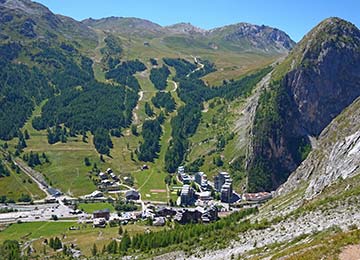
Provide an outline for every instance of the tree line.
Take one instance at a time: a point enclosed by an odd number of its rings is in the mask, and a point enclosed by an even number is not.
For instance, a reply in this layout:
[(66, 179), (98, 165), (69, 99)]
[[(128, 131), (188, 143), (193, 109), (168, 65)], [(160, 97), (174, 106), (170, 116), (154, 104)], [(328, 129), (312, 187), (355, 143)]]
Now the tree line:
[[(236, 212), (218, 221), (204, 225), (200, 223), (196, 224), (179, 225), (177, 224), (172, 228), (167, 228), (163, 230), (156, 232), (145, 233), (136, 235), (131, 238), (128, 234), (124, 234), (120, 243), (118, 245), (115, 240), (111, 241), (106, 248), (110, 248), (114, 249), (106, 251), (111, 254), (116, 254), (116, 253), (124, 255), (134, 253), (147, 253), (153, 250), (169, 247), (182, 245), (187, 246), (191, 245), (198, 248), (199, 245), (203, 245), (207, 243), (213, 245), (220, 242), (228, 241), (232, 237), (251, 228), (263, 228), (267, 226), (256, 224), (250, 224), (250, 220), (242, 220), (247, 216), (257, 213), (257, 208), (251, 208)], [(229, 237), (227, 233), (232, 233)]]

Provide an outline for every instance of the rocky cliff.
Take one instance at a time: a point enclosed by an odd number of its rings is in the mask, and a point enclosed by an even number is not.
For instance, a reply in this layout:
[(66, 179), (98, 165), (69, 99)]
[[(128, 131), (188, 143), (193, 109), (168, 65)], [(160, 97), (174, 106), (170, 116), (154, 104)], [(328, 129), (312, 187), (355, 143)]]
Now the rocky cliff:
[(269, 88), (261, 97), (256, 113), (253, 129), (253, 152), (248, 160), (249, 182), (249, 189), (253, 191), (258, 190), (273, 190), (286, 180), (290, 173), (295, 170), (306, 157), (310, 149), (310, 136), (318, 137), (321, 132), (341, 111), (352, 103), (360, 94), (360, 31), (352, 24), (337, 18), (331, 18), (322, 22), (309, 33), (294, 49), (286, 60), (275, 69)]
[(354, 176), (360, 173), (360, 126), (358, 122), (360, 122), (360, 97), (352, 105), (347, 108), (344, 112), (331, 122), (331, 124), (323, 130), (316, 142), (316, 147), (289, 178), (284, 184), (279, 187), (276, 193), (278, 196), (287, 194), (302, 187), (305, 189), (298, 201), (310, 200), (317, 196), (325, 189), (337, 181), (346, 179)]
[(213, 38), (219, 38), (223, 42), (230, 44), (238, 45), (238, 43), (242, 43), (242, 48), (256, 49), (260, 49), (266, 52), (272, 51), (281, 52), (287, 52), (295, 46), (295, 42), (291, 40), (289, 36), (281, 30), (267, 26), (263, 25), (257, 25), (246, 23), (237, 23), (239, 24), (230, 25), (214, 29), (209, 31), (208, 35)]

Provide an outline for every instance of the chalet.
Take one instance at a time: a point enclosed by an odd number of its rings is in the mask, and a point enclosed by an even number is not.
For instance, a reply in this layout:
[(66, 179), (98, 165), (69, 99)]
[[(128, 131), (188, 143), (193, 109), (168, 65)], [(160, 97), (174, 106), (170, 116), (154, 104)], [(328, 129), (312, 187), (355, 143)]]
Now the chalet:
[(62, 195), (62, 192), (57, 189), (51, 187), (50, 186), (47, 190), (50, 195), (54, 197), (58, 197)]
[(113, 182), (107, 179), (105, 179), (101, 181), (101, 185), (106, 186), (110, 186), (114, 183)]
[(242, 195), (242, 199), (246, 201), (261, 202), (268, 200), (272, 198), (272, 194), (269, 192), (261, 192), (257, 193), (245, 193)]
[(126, 190), (125, 197), (128, 200), (138, 200), (140, 199), (140, 195), (139, 192), (138, 192), (134, 190), (128, 190), (127, 192)]
[(96, 190), (90, 194), (84, 196), (85, 199), (97, 198), (101, 198), (104, 197), (103, 193), (100, 191)]
[(99, 178), (103, 180), (108, 179), (107, 175), (103, 172), (100, 172), (99, 174)]
[(161, 207), (156, 210), (156, 216), (161, 217), (172, 217), (176, 215), (176, 210), (173, 209), (169, 207)]
[(146, 208), (142, 213), (142, 217), (145, 218), (149, 218), (154, 219), (156, 215), (154, 212), (154, 209), (150, 208)]
[(166, 221), (165, 217), (158, 217), (154, 218), (153, 222), (153, 226), (164, 226), (166, 222)]
[(214, 206), (204, 209), (203, 214), (202, 212), (201, 220), (203, 223), (207, 223), (215, 221), (218, 219), (218, 209)]
[(109, 220), (110, 216), (110, 211), (109, 209), (105, 209), (103, 210), (98, 210), (93, 212), (93, 219), (97, 219), (102, 218), (106, 220)]
[(121, 190), (121, 189), (120, 185), (116, 184), (113, 184), (113, 185), (106, 187), (106, 189), (109, 193), (110, 191), (113, 192), (117, 192)]
[(102, 218), (96, 218), (95, 220), (94, 218), (93, 225), (94, 229), (96, 227), (101, 228), (105, 228), (106, 226), (106, 219)]
[(202, 213), (202, 212), (197, 209), (183, 209), (178, 211), (174, 218), (175, 221), (181, 224), (193, 223), (197, 223), (201, 219)]
[(117, 177), (115, 173), (112, 172), (109, 174), (112, 179), (116, 181), (118, 181), (119, 180), (118, 175)]
[(141, 169), (142, 171), (145, 170), (149, 169), (149, 166), (145, 164), (143, 165), (142, 165)]

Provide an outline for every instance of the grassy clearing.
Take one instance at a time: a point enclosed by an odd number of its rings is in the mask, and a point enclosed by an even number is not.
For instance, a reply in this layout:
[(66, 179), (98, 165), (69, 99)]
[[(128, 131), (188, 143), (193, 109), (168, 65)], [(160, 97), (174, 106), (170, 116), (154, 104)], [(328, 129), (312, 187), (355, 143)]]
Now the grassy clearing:
[(108, 203), (80, 203), (78, 206), (78, 208), (86, 212), (87, 213), (92, 214), (94, 211), (99, 210), (108, 209), (112, 212), (116, 211), (115, 210), (114, 206), (112, 204)]
[(0, 195), (5, 195), (8, 199), (12, 199), (16, 201), (20, 198), (21, 194), (29, 194), (34, 200), (38, 200), (42, 199), (46, 197), (45, 193), (41, 191), (36, 183), (32, 181), (32, 179), (22, 172), (18, 174), (11, 170), (10, 176), (6, 177), (0, 178)]
[(0, 232), (0, 244), (5, 240), (9, 239), (11, 240), (26, 241), (37, 238), (57, 235), (67, 232), (70, 227), (77, 224), (74, 222), (28, 222), (30, 223), (13, 224), (4, 230)]
[[(140, 171), (133, 174), (137, 186), (141, 194), (143, 200), (162, 201), (167, 201), (167, 197), (166, 186), (164, 179), (167, 173), (156, 168), (151, 168), (153, 169), (142, 171)], [(163, 190), (166, 192), (159, 192), (157, 191), (155, 192), (151, 190)]]
[[(101, 251), (102, 247), (107, 244), (113, 239), (119, 237), (118, 232), (118, 227), (107, 227), (103, 229), (98, 229), (94, 228), (89, 224), (78, 224), (75, 222), (34, 222), (30, 223), (14, 224), (0, 232), (0, 243), (7, 239), (14, 239), (20, 241), (27, 241), (34, 239), (32, 245), (40, 256), (44, 256), (44, 246), (43, 242), (45, 238), (49, 240), (52, 237), (59, 237), (65, 244), (70, 245), (71, 243), (76, 244), (84, 255), (89, 256), (91, 255), (91, 249), (94, 243), (96, 244), (97, 248)], [(141, 233), (143, 233), (148, 229), (152, 231), (158, 231), (163, 228), (145, 226), (141, 224), (134, 224), (123, 226), (123, 230), (127, 230), (130, 236)], [(47, 254), (54, 254), (53, 250), (47, 246), (45, 247)], [(79, 230), (68, 230), (72, 226), (79, 227)]]

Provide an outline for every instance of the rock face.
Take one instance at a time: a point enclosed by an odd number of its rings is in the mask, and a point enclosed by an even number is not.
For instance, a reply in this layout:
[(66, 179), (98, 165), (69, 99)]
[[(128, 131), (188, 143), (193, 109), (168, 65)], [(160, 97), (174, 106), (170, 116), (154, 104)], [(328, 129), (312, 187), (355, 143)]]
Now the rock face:
[(360, 32), (354, 25), (337, 18), (331, 18), (322, 22), (305, 37), (294, 49), (286, 60), (274, 71), (270, 90), (265, 95), (257, 109), (253, 131), (253, 153), (250, 158), (248, 166), (249, 174), (249, 184), (251, 190), (264, 190), (275, 189), (286, 180), (290, 173), (297, 168), (306, 155), (310, 142), (308, 136), (318, 136), (321, 132), (341, 111), (352, 103), (360, 94)]
[(207, 32), (206, 30), (195, 26), (189, 23), (179, 23), (169, 26), (165, 27), (169, 30), (174, 33), (185, 34), (191, 34), (189, 35), (196, 34), (204, 34)]
[(305, 185), (305, 190), (304, 195), (299, 199), (304, 200), (308, 200), (312, 199), (323, 191), (327, 187), (339, 180), (355, 176), (360, 173), (360, 126), (358, 122), (360, 122), (360, 97), (327, 127), (323, 130), (318, 139), (318, 146), (310, 153), (308, 157), (289, 178), (276, 192), (277, 196), (289, 193)]
[(53, 14), (48, 8), (38, 3), (27, 0), (8, 0), (6, 1), (0, 1), (0, 30), (6, 35), (12, 35), (17, 32), (19, 34), (12, 37), (17, 40), (22, 38), (39, 39), (49, 38), (49, 34), (55, 37), (56, 33), (69, 40), (73, 40), (86, 41), (93, 44), (97, 43), (97, 35), (93, 30), (71, 18)]
[(240, 42), (244, 42), (249, 47), (258, 49), (269, 50), (272, 48), (280, 52), (286, 52), (292, 49), (296, 45), (287, 34), (282, 31), (278, 29), (263, 25), (260, 26), (247, 23), (241, 23), (218, 28), (209, 31), (209, 35), (214, 36), (219, 36), (222, 40), (233, 43)]

